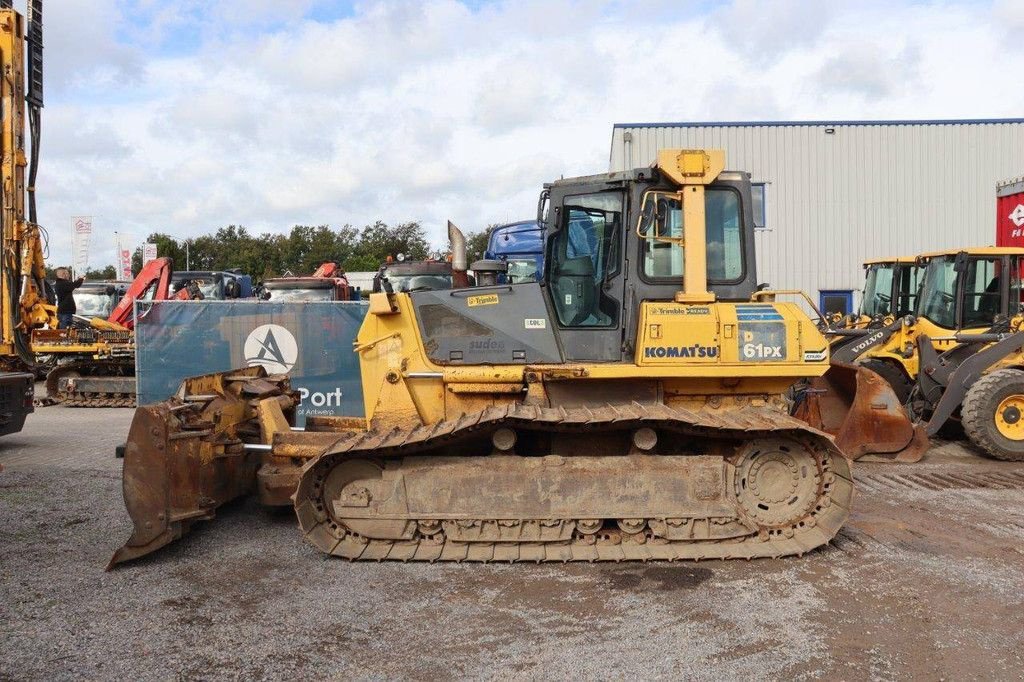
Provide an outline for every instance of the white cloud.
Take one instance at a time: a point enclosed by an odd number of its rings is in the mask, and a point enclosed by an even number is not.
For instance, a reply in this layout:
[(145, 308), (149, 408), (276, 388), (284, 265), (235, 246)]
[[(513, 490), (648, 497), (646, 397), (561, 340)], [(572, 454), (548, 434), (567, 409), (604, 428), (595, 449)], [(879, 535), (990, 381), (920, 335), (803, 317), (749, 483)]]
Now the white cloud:
[[(189, 237), (233, 222), (257, 230), (285, 231), (294, 223), (356, 224), (421, 219), (440, 246), (447, 217), (468, 229), (534, 215), (538, 191), (545, 180), (606, 169), (611, 124), (624, 121), (1010, 116), (1024, 110), (1024, 92), (1007, 87), (1006, 74), (1024, 72), (1024, 55), (1001, 44), (1018, 4), (1004, 2), (988, 10), (973, 4), (754, 3), (738, 0), (725, 9), (700, 14), (701, 5), (652, 0), (639, 12), (634, 2), (505, 2), (472, 9), (452, 0), (358, 3), (352, 16), (323, 24), (302, 17), (315, 2), (98, 1), (109, 11), (110, 22), (97, 22), (95, 10), (83, 16), (80, 2), (47, 4), (47, 77), (55, 92), (44, 112), (44, 143), (39, 189), (41, 219), (51, 227), (53, 260), (69, 257), (68, 218), (79, 213), (97, 214), (96, 264), (113, 254), (111, 231), (118, 230), (140, 240), (155, 229)], [(174, 49), (174, 35), (198, 37), (195, 49)], [(72, 28), (85, 21), (85, 38)]]

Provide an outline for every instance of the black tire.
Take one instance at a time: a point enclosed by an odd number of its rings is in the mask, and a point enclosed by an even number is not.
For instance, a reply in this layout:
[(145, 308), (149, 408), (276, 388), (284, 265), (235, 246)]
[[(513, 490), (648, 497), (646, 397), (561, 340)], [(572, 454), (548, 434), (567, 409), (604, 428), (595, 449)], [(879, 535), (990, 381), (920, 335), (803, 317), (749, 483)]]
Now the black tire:
[[(1010, 396), (1019, 395), (1024, 399), (1024, 371), (1013, 369), (1004, 369), (987, 374), (974, 383), (968, 391), (961, 406), (961, 422), (970, 441), (992, 458), (1009, 461), (1024, 461), (1024, 440), (1014, 440), (1005, 436), (1000, 432), (996, 422), (998, 407)], [(1009, 415), (1013, 420), (1024, 420), (1024, 415), (1019, 412)]]
[(883, 378), (893, 390), (901, 404), (906, 404), (913, 388), (914, 384), (901, 366), (892, 361), (879, 359), (868, 359), (861, 363), (861, 366), (874, 372)]

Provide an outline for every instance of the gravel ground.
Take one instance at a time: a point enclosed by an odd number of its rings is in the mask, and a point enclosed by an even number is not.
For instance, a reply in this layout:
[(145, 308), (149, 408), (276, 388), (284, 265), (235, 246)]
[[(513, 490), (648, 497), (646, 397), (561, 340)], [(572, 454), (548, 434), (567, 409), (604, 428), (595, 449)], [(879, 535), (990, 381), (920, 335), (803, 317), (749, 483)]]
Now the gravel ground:
[(50, 407), (36, 410), (23, 433), (0, 440), (0, 679), (338, 677), (478, 678), (679, 677), (698, 679), (799, 678), (883, 679), (897, 677), (1006, 679), (1021, 677), (1024, 628), (1020, 581), (1024, 559), (1024, 466), (986, 461), (957, 443), (938, 446), (918, 465), (857, 465), (860, 494), (852, 520), (833, 544), (801, 559), (663, 564), (483, 565), (354, 564), (324, 557), (300, 541), (292, 515), (244, 501), (222, 509), (217, 520), (149, 558), (108, 573), (102, 570), (111, 553), (130, 533), (121, 499), (119, 466), (112, 449), (127, 433), (131, 410)]

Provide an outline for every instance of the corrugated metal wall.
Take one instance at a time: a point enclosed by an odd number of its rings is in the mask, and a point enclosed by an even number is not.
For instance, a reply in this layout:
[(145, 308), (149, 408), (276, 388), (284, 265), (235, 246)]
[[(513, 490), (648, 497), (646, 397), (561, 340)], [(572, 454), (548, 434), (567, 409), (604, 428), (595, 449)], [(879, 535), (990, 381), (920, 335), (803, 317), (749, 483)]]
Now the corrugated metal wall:
[(801, 288), (817, 300), (819, 289), (853, 289), (857, 302), (863, 281), (862, 261), (870, 258), (913, 254), (951, 247), (995, 244), (996, 183), (1024, 172), (1024, 120), (1004, 122), (899, 122), (879, 124), (839, 123), (789, 124), (624, 124), (613, 128), (610, 161), (611, 170), (649, 166), (659, 148), (725, 148), (728, 169), (750, 171), (753, 182), (767, 182), (767, 229), (757, 231), (758, 279), (777, 288)]

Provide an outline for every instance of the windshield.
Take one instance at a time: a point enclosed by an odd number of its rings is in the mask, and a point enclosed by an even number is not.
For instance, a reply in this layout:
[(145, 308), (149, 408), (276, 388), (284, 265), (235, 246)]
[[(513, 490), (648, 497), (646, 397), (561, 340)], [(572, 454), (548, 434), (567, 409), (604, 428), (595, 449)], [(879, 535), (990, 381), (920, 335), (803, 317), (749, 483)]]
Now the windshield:
[(452, 279), (451, 275), (408, 275), (388, 274), (387, 278), (395, 292), (405, 292), (421, 290), (446, 290), (452, 288)]
[(891, 315), (892, 307), (891, 303), (894, 264), (890, 263), (869, 265), (866, 277), (864, 292), (861, 307), (861, 314), (870, 317)]
[(919, 315), (933, 322), (938, 326), (951, 329), (955, 327), (955, 298), (956, 276), (954, 268), (954, 261), (952, 257), (931, 258), (926, 268), (919, 303)]
[(538, 267), (536, 258), (526, 258), (520, 257), (513, 259), (511, 258), (507, 260), (507, 277), (508, 283), (513, 284), (525, 282), (532, 282), (537, 280), (537, 275)]
[(84, 291), (79, 291), (72, 292), (74, 298), (78, 315), (86, 317), (101, 317), (105, 318), (109, 316), (113, 309), (113, 296), (103, 293)]
[(317, 301), (330, 301), (334, 300), (332, 288), (288, 288), (286, 289), (268, 289), (269, 296), (268, 300), (276, 302)]
[[(926, 268), (920, 296), (918, 313), (941, 327), (949, 329), (961, 328), (987, 328), (993, 324), (1002, 307), (1002, 270), (999, 258), (970, 258), (965, 261), (963, 271), (958, 279), (955, 269), (955, 256), (944, 256), (931, 259)], [(962, 280), (962, 298), (958, 307), (957, 290), (959, 280)]]
[(185, 287), (188, 282), (193, 282), (199, 289), (206, 300), (223, 300), (223, 287), (217, 285), (219, 284), (216, 278), (197, 278), (191, 278), (176, 280), (174, 288), (175, 292)]

